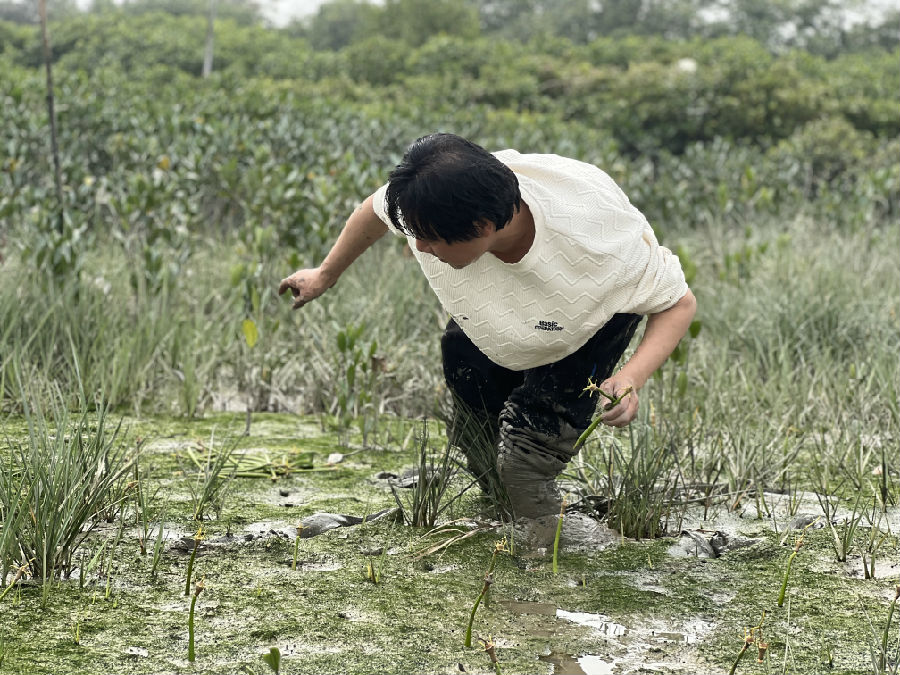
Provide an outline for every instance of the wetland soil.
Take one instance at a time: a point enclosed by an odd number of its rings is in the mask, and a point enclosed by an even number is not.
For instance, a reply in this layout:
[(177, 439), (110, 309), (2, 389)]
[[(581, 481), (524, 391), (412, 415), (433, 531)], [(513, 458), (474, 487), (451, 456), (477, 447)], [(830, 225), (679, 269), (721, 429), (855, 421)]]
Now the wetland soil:
[[(42, 588), (31, 580), (11, 590), (0, 604), (0, 673), (270, 673), (262, 657), (277, 646), (283, 673), (494, 673), (494, 668), (480, 640), (492, 642), (503, 673), (727, 673), (743, 645), (746, 631), (763, 620), (762, 636), (769, 646), (761, 664), (754, 646), (740, 663), (737, 673), (872, 673), (872, 650), (878, 646), (899, 573), (895, 541), (881, 549), (874, 579), (865, 579), (859, 554), (837, 563), (830, 529), (815, 519), (822, 511), (811, 496), (763, 494), (732, 510), (730, 504), (686, 510), (668, 526), (671, 536), (648, 541), (632, 541), (579, 513), (565, 519), (557, 573), (552, 572), (552, 536), (557, 522), (504, 525), (491, 519), (474, 489), (466, 492), (432, 529), (405, 525), (387, 476), (401, 476), (414, 466), (414, 422), (387, 422), (377, 449), (348, 446), (316, 420), (278, 414), (254, 416), (250, 436), (239, 438), (240, 474), (226, 483), (198, 546), (192, 574), (206, 585), (195, 610), (196, 662), (187, 662), (189, 598), (185, 596), (185, 576), (197, 526), (190, 518), (199, 469), (190, 456), (244, 430), (244, 415), (221, 415), (194, 422), (155, 418), (128, 422), (131, 437), (147, 437), (139, 460), (146, 494), (152, 495), (146, 519), (129, 499), (119, 520), (98, 524), (76, 556), (71, 576), (53, 583), (46, 607), (41, 606)], [(512, 552), (498, 554), (489, 596), (474, 615), (472, 648), (463, 647), (465, 629), (497, 543), (505, 539)], [(789, 558), (800, 535), (805, 541), (793, 561), (782, 608), (776, 604)], [(162, 529), (161, 553), (154, 562), (152, 537), (140, 546), (145, 530), (153, 537)], [(888, 524), (896, 533), (899, 519), (894, 506)], [(395, 490), (402, 505), (413, 487)], [(435, 427), (431, 440), (444, 441)]]

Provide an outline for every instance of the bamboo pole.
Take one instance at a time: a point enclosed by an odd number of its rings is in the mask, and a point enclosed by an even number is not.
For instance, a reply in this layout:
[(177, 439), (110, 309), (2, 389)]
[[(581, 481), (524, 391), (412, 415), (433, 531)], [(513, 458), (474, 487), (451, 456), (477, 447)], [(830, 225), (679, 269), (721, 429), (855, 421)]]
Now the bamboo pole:
[[(46, 0), (38, 0), (40, 18), (47, 83), (47, 105), (50, 128), (51, 146), (54, 169), (55, 191), (61, 216), (64, 206), (57, 134), (54, 101), (54, 91), (51, 61), (52, 57), (47, 26), (47, 13)], [(59, 228), (62, 228), (63, 219), (59, 217)]]
[(207, 28), (203, 66), (202, 69), (202, 77), (207, 78), (211, 75), (213, 68), (214, 44), (214, 24), (216, 12), (216, 0), (209, 0), (209, 6)]

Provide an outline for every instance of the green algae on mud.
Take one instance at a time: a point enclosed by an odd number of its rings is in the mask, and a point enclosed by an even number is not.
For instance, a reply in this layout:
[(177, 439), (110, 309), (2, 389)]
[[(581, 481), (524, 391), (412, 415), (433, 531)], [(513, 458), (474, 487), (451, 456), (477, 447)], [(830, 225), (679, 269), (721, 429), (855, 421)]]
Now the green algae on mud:
[[(196, 606), (197, 662), (187, 663), (188, 599), (182, 594), (193, 532), (188, 484), (197, 473), (184, 456), (186, 446), (243, 431), (244, 415), (217, 415), (194, 421), (160, 418), (131, 421), (129, 437), (147, 437), (140, 461), (155, 515), (165, 506), (166, 545), (156, 579), (150, 578), (151, 555), (140, 553), (135, 505), (128, 503), (120, 542), (79, 588), (79, 571), (53, 587), (48, 609), (40, 610), (40, 587), (28, 584), (12, 591), (0, 606), (0, 634), (6, 635), (0, 673), (47, 672), (94, 673), (223, 672), (267, 673), (262, 657), (275, 645), (282, 651), (282, 673), (326, 673), (491, 672), (490, 660), (478, 647), (463, 648), (465, 626), (495, 544), (507, 531), (487, 529), (429, 556), (419, 556), (439, 535), (386, 518), (300, 540), (296, 569), (292, 569), (297, 523), (319, 511), (367, 516), (395, 505), (388, 483), (378, 475), (400, 475), (414, 463), (414, 449), (399, 450), (413, 422), (398, 421), (393, 440), (376, 449), (346, 448), (315, 419), (284, 415), (256, 415), (241, 448), (277, 453), (309, 453), (313, 470), (269, 478), (234, 478), (218, 519), (205, 522), (206, 537), (198, 551), (193, 574), (207, 585)], [(828, 531), (810, 530), (792, 571), (785, 608), (774, 605), (790, 546), (768, 521), (755, 519), (749, 511), (693, 526), (709, 528), (725, 527), (755, 542), (714, 559), (670, 555), (676, 538), (622, 542), (595, 552), (562, 547), (558, 574), (553, 576), (547, 551), (527, 550), (498, 557), (490, 600), (476, 614), (473, 636), (493, 640), (504, 673), (565, 672), (564, 664), (584, 661), (626, 673), (647, 664), (671, 672), (727, 672), (743, 641), (744, 631), (766, 611), (765, 635), (770, 644), (767, 664), (744, 660), (738, 672), (770, 672), (786, 660), (789, 672), (821, 672), (830, 660), (837, 672), (871, 672), (872, 626), (881, 626), (897, 573), (873, 581), (854, 578), (829, 557)], [(477, 495), (467, 493), (451, 514), (460, 521), (441, 529), (465, 531), (482, 508)], [(90, 536), (81, 561), (117, 539), (120, 527), (104, 523)], [(381, 575), (378, 585), (366, 579), (366, 563), (373, 560)]]

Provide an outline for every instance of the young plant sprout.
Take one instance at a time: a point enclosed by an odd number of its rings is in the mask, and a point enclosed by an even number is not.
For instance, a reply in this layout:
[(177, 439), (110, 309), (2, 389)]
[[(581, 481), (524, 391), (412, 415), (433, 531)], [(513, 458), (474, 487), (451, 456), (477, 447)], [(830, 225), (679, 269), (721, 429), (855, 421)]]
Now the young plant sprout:
[(194, 536), (194, 547), (188, 562), (185, 592), (185, 597), (190, 595), (192, 571), (194, 562), (200, 541), (203, 539), (203, 529), (201, 524)]
[[(632, 393), (633, 389), (631, 386), (626, 387), (619, 396), (614, 396), (602, 390), (593, 380), (589, 378), (588, 384), (582, 391), (588, 392), (590, 396), (598, 392), (608, 400), (603, 406), (603, 411), (605, 412), (610, 410)], [(572, 449), (578, 450), (585, 442), (601, 422), (601, 415), (598, 415), (578, 438)]]
[(482, 601), (488, 593), (493, 583), (493, 573), (495, 566), (497, 555), (502, 552), (508, 552), (507, 543), (505, 538), (500, 541), (496, 542), (488, 570), (485, 574), (483, 586), (471, 612), (465, 635), (465, 639), (464, 646), (468, 648), (472, 647), (472, 629), (474, 618), (478, 608)]
[(566, 505), (566, 500), (563, 498), (561, 505), (554, 541), (553, 549), (552, 568), (553, 574), (556, 575), (558, 570), (558, 552), (561, 533)]
[(818, 522), (818, 517), (816, 519), (804, 527), (803, 531), (796, 541), (793, 551), (788, 560), (782, 585), (779, 594), (777, 603), (778, 607), (782, 607), (783, 605), (787, 586), (792, 564), (793, 561), (803, 544), (806, 532), (811, 526)]
[(22, 579), (26, 577), (30, 569), (30, 562), (16, 568), (15, 574), (10, 582), (0, 595), (0, 600), (2, 600), (9, 591), (12, 588)]
[(195, 609), (198, 596), (205, 588), (202, 578), (201, 581), (197, 582), (190, 606), (188, 622), (189, 637), (188, 652), (188, 658), (189, 662), (193, 663), (195, 659), (194, 621)]
[(478, 641), (482, 643), (484, 652), (487, 653), (494, 667), (496, 675), (502, 675), (500, 666), (496, 654), (494, 641), (490, 637), (486, 640), (480, 637)]
[(734, 675), (739, 663), (750, 646), (758, 641), (758, 662), (762, 662), (769, 643), (763, 642), (762, 628), (765, 618), (765, 613), (764, 611), (760, 621), (756, 626), (749, 629), (745, 634), (743, 645), (730, 670), (728, 675)]
[(262, 656), (263, 660), (276, 675), (279, 675), (280, 669), (281, 655), (278, 647), (271, 647), (269, 653), (269, 654)]

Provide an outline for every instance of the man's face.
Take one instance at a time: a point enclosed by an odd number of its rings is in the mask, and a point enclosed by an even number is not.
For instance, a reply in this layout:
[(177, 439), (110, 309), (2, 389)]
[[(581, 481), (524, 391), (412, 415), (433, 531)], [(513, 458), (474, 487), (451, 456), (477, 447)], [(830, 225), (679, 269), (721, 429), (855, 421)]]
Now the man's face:
[(487, 235), (493, 228), (489, 227), (484, 229), (482, 235), (472, 240), (450, 243), (440, 239), (436, 240), (426, 240), (416, 239), (416, 250), (434, 256), (455, 269), (461, 269), (476, 261), (482, 255), (489, 250), (490, 239)]

